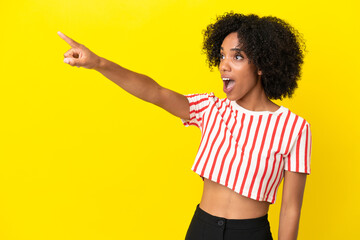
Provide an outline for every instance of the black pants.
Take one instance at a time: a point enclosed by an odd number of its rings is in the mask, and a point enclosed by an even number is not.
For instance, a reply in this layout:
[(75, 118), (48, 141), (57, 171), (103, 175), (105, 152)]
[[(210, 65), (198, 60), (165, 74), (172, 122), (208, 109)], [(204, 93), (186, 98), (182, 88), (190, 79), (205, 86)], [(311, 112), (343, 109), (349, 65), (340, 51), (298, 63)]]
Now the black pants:
[(271, 240), (273, 239), (271, 234), (270, 227), (267, 217), (267, 215), (259, 218), (249, 219), (228, 219), (215, 216), (211, 215), (200, 208), (198, 203), (195, 212), (186, 235), (185, 240)]

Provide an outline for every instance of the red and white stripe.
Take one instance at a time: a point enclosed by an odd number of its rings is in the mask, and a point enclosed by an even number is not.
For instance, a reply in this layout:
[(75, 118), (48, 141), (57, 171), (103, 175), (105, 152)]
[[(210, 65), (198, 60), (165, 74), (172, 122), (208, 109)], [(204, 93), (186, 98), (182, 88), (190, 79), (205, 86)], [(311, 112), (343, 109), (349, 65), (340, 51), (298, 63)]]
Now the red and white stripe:
[(302, 118), (282, 106), (277, 112), (253, 112), (242, 108), (234, 102), (224, 99), (219, 99), (212, 94), (195, 94), (187, 95), (190, 105), (190, 121), (182, 120), (185, 126), (194, 125), (200, 128), (202, 132), (201, 142), (198, 151), (192, 170), (202, 177), (212, 180), (232, 189), (239, 194), (261, 201), (275, 202), (277, 190), (284, 174), (284, 170), (310, 174), (311, 136), (310, 125)]

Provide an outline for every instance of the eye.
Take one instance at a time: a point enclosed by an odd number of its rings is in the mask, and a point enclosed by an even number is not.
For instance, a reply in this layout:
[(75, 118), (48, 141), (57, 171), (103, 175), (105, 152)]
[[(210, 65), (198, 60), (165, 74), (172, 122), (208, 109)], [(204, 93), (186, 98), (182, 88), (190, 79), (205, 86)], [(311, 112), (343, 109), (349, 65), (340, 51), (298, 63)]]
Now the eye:
[(225, 58), (225, 56), (223, 54), (219, 54), (219, 56), (220, 60), (226, 59)]
[(237, 60), (242, 60), (244, 58), (240, 55), (236, 55), (235, 58)]

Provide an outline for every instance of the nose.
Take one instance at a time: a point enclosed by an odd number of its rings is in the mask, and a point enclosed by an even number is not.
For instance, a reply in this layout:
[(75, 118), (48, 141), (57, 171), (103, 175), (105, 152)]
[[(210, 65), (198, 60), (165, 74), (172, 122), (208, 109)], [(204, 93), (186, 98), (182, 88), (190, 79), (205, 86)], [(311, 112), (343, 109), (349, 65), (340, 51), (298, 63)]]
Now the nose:
[(229, 60), (226, 58), (225, 58), (221, 60), (219, 66), (219, 70), (223, 72), (227, 72), (225, 71), (229, 72), (231, 69), (229, 64)]

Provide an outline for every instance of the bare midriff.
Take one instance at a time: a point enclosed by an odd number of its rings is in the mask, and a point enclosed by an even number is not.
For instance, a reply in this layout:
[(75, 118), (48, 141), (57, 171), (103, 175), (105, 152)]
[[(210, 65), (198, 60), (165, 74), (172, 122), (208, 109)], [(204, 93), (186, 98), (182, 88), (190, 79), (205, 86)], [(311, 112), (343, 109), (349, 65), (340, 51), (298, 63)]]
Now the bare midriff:
[(212, 215), (229, 219), (248, 219), (261, 217), (267, 214), (269, 207), (270, 203), (263, 201), (258, 201), (241, 195), (229, 188), (220, 184), (205, 178), (204, 179), (204, 186), (202, 198), (200, 204), (200, 208), (208, 213)]

